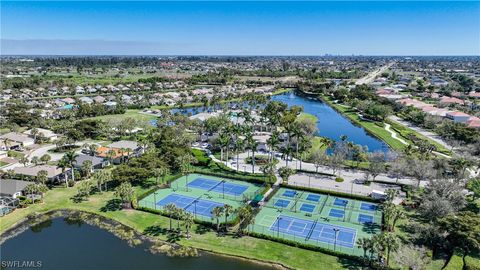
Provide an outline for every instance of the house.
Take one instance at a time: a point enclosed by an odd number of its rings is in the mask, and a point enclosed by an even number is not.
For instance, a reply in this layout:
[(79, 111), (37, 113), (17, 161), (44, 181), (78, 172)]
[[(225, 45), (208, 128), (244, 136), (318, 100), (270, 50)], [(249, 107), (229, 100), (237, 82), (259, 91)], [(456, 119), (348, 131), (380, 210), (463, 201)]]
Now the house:
[(111, 148), (122, 149), (127, 149), (134, 153), (133, 154), (133, 155), (138, 156), (142, 154), (143, 154), (143, 147), (140, 146), (137, 142), (133, 141), (122, 140), (122, 141), (115, 142), (107, 146)]
[(35, 143), (34, 139), (25, 134), (13, 132), (11, 132), (0, 136), (0, 139), (2, 142), (0, 146), (0, 149), (4, 150), (21, 149), (32, 145)]
[(79, 100), (81, 103), (88, 104), (92, 104), (93, 102), (93, 100), (89, 97), (80, 97)]
[(93, 100), (95, 103), (99, 103), (100, 104), (104, 102), (105, 102), (106, 99), (104, 97), (100, 96), (97, 96), (93, 98)]
[(467, 121), (466, 123), (469, 128), (480, 129), (480, 118), (476, 117), (470, 117)]
[(465, 123), (469, 120), (471, 116), (465, 113), (457, 111), (454, 111), (446, 113), (446, 118), (453, 120), (454, 122), (461, 123)]
[(63, 98), (65, 99), (60, 100), (67, 104), (74, 104), (75, 102), (76, 101), (72, 98)]
[(0, 181), (0, 196), (2, 196), (14, 198), (24, 195), (23, 192), (26, 186), (27, 186), (33, 182), (19, 180), (7, 179), (3, 179), (1, 180)]
[[(41, 128), (37, 128), (37, 135), (35, 136), (41, 136), (43, 137), (51, 140), (54, 141), (58, 139), (58, 135), (55, 133), (53, 131)], [(22, 133), (31, 137), (35, 137), (31, 134), (32, 130), (31, 129), (24, 132)]]
[(470, 92), (468, 96), (472, 98), (480, 99), (480, 92)]
[(76, 157), (74, 165), (77, 169), (81, 170), (83, 165), (86, 161), (90, 161), (92, 165), (92, 169), (94, 170), (101, 169), (108, 165), (108, 161), (102, 158), (94, 156), (86, 155), (81, 154)]
[(17, 175), (28, 178), (33, 178), (37, 177), (38, 173), (41, 171), (46, 171), (47, 173), (47, 177), (48, 181), (56, 182), (57, 181), (61, 181), (63, 182), (66, 177), (70, 174), (71, 169), (67, 168), (64, 173), (61, 168), (55, 166), (47, 165), (37, 165), (39, 166), (27, 167), (18, 167), (12, 168), (16, 175)]
[(103, 146), (100, 146), (96, 151), (96, 156), (105, 159), (114, 164), (119, 164), (129, 156), (128, 152), (121, 149), (115, 148), (111, 148)]
[(440, 98), (439, 104), (444, 106), (448, 106), (457, 104), (460, 105), (464, 105), (465, 102), (464, 101), (460, 99), (455, 97), (450, 97), (444, 96)]

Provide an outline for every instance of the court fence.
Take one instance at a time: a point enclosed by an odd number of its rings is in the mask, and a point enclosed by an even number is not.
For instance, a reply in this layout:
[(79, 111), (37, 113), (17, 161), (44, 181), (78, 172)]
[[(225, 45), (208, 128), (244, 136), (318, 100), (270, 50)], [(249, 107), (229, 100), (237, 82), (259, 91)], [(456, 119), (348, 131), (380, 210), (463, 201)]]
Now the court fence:
[(291, 245), (304, 247), (310, 249), (314, 249), (328, 253), (341, 253), (358, 257), (363, 256), (363, 250), (361, 250), (355, 242), (353, 248), (344, 247), (332, 240), (331, 242), (323, 242), (316, 239), (312, 239), (304, 236), (306, 235), (292, 233), (292, 234), (283, 232), (274, 228), (269, 227), (258, 224), (250, 224), (248, 227), (248, 232), (254, 236), (259, 234), (270, 240), (280, 240), (280, 242), (286, 243)]
[[(158, 213), (163, 215), (169, 217), (169, 214), (167, 209), (166, 208), (166, 204), (165, 206), (159, 205), (153, 202), (143, 200), (138, 202), (138, 206), (141, 208), (153, 210), (156, 214), (158, 211)], [(197, 221), (201, 221), (203, 223), (216, 223), (216, 218), (209, 217), (192, 212), (191, 214), (194, 215), (194, 219)], [(228, 224), (232, 224), (236, 223), (236, 216), (232, 213), (227, 219)], [(219, 219), (221, 223), (225, 223), (225, 217), (222, 215)], [(173, 218), (175, 218), (175, 215), (172, 215)]]

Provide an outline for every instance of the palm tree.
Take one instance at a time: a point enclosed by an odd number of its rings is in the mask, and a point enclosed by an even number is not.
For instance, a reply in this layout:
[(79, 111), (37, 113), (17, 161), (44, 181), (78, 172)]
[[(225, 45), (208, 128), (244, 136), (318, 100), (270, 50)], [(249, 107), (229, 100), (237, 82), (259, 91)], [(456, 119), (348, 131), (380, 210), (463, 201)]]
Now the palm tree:
[(45, 184), (48, 179), (48, 172), (46, 170), (42, 170), (38, 172), (37, 175), (36, 179), (38, 183), (40, 183)]
[(288, 167), (281, 167), (278, 171), (281, 178), (284, 183), (288, 183), (289, 177), (293, 175), (295, 172), (294, 170)]
[(184, 218), (185, 214), (185, 210), (181, 208), (176, 208), (175, 215), (175, 216), (177, 220), (177, 230), (180, 231), (180, 221)]
[(184, 218), (184, 223), (186, 231), (186, 238), (189, 239), (190, 237), (190, 229), (193, 225), (194, 223), (194, 219), (192, 214), (190, 213), (185, 213)]
[(130, 204), (134, 197), (134, 191), (130, 183), (128, 182), (123, 182), (116, 188), (115, 192), (115, 196), (120, 197), (123, 202), (123, 205), (126, 206)]
[(279, 135), (278, 131), (274, 131), (271, 135), (270, 138), (267, 139), (267, 145), (270, 149), (270, 161), (272, 161), (274, 156), (274, 152), (277, 148), (280, 143), (279, 136)]
[(366, 260), (367, 256), (367, 252), (372, 246), (372, 240), (368, 238), (363, 237), (358, 239), (357, 242), (358, 247), (363, 249), (364, 253), (364, 257)]
[(384, 245), (387, 252), (386, 265), (388, 266), (389, 264), (390, 254), (392, 251), (394, 252), (398, 250), (400, 246), (400, 243), (398, 238), (395, 234), (391, 233), (383, 233), (383, 245)]
[(86, 178), (89, 178), (93, 170), (92, 161), (88, 160), (87, 160), (82, 164), (81, 169), (83, 173)]
[(59, 168), (62, 170), (62, 174), (64, 175), (66, 188), (68, 188), (68, 181), (67, 174), (65, 172), (69, 165), (66, 159), (64, 158), (63, 158), (58, 161), (57, 166)]
[(180, 156), (177, 160), (177, 161), (180, 166), (181, 171), (185, 176), (186, 185), (185, 186), (187, 192), (188, 190), (188, 175), (190, 171), (191, 163), (195, 162), (194, 161), (194, 159), (191, 154), (186, 154), (182, 156)]
[(170, 203), (165, 206), (165, 210), (169, 218), (169, 229), (171, 232), (172, 228), (172, 219), (175, 214), (177, 208), (174, 203)]
[(26, 166), (29, 161), (27, 157), (24, 156), (20, 158), (19, 162), (23, 164), (25, 168)]
[(219, 219), (222, 215), (224, 210), (223, 207), (217, 206), (213, 208), (211, 214), (212, 214), (212, 218), (216, 219), (217, 232), (219, 232), (220, 228), (220, 224)]
[(225, 230), (228, 231), (228, 218), (233, 212), (233, 207), (227, 204), (226, 203), (223, 207), (224, 211), (225, 221)]
[(37, 193), (38, 189), (38, 188), (37, 184), (33, 183), (30, 184), (29, 184), (25, 187), (24, 191), (26, 194), (30, 194), (32, 197), (32, 202), (34, 205), (35, 201), (35, 194)]
[(88, 148), (89, 148), (90, 155), (93, 156), (94, 156), (98, 148), (98, 145), (94, 144), (90, 144)]
[[(223, 162), (224, 158), (224, 148), (227, 148), (227, 153), (228, 151), (228, 149), (230, 140), (230, 136), (226, 132), (222, 132), (219, 137), (218, 141), (220, 145), (221, 155), (221, 159)], [(228, 158), (224, 160), (227, 161), (228, 161)], [(228, 157), (228, 154), (227, 155)]]
[(169, 168), (166, 166), (160, 166), (159, 168), (155, 168), (153, 172), (155, 177), (156, 177), (156, 185), (158, 185), (159, 179), (162, 178), (162, 184), (166, 183), (165, 182), (165, 176), (169, 174), (170, 172)]
[(73, 151), (68, 151), (70, 152), (65, 153), (63, 157), (68, 164), (71, 169), (72, 182), (73, 181), (75, 181), (75, 179), (74, 164), (76, 161), (77, 156), (78, 158), (78, 154)]
[(239, 155), (240, 151), (244, 148), (244, 144), (243, 141), (237, 138), (237, 140), (235, 142), (236, 159), (236, 168), (238, 172), (239, 170)]
[(4, 138), (3, 141), (4, 147), (5, 145), (5, 150), (8, 151), (9, 149), (10, 144), (11, 146), (10, 140), (8, 138)]
[(253, 208), (249, 205), (242, 207), (236, 209), (235, 212), (240, 219), (240, 224), (239, 224), (237, 233), (240, 234), (242, 234), (245, 227), (247, 227), (254, 221)]

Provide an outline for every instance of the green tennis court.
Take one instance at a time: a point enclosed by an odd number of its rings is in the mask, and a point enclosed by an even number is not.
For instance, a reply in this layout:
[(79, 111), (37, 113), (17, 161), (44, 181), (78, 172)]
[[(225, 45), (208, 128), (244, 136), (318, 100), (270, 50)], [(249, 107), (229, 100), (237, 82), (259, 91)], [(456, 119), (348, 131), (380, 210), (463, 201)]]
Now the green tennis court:
[(362, 255), (363, 252), (356, 243), (357, 238), (370, 237), (379, 232), (381, 228), (382, 216), (379, 205), (375, 203), (304, 191), (287, 188), (280, 188), (276, 193), (262, 208), (256, 217), (252, 230), (259, 233), (307, 244), (314, 245), (354, 255)]
[[(139, 201), (140, 206), (156, 210), (164, 210), (165, 205), (172, 204), (193, 214), (196, 219), (212, 222), (212, 217), (211, 210), (217, 206), (230, 205), (235, 209), (243, 205), (257, 195), (261, 193), (263, 187), (248, 182), (240, 181), (227, 178), (198, 174), (191, 174), (181, 177), (172, 182), (169, 188), (158, 189), (158, 190)], [(233, 220), (235, 215), (230, 215), (228, 219)]]

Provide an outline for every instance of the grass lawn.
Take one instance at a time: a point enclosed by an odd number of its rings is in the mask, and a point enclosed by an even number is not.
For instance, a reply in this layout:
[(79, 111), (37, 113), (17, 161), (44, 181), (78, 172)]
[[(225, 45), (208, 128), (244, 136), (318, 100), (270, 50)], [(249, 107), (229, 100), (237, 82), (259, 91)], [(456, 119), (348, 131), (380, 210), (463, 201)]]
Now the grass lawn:
[[(312, 269), (312, 265), (319, 269), (344, 269), (357, 265), (353, 261), (339, 258), (321, 253), (293, 247), (270, 241), (249, 237), (236, 238), (231, 236), (217, 237), (215, 232), (209, 230), (205, 231), (195, 225), (192, 229), (193, 233), (191, 240), (181, 239), (179, 244), (193, 247), (224, 254), (245, 257), (279, 263), (294, 269)], [(0, 218), (0, 232), (4, 232), (22, 220), (28, 215), (34, 213), (40, 214), (53, 210), (67, 209), (87, 211), (112, 219), (146, 234), (146, 230), (150, 232), (155, 228), (168, 228), (168, 218), (154, 214), (135, 210), (110, 210), (105, 207), (110, 200), (115, 199), (112, 191), (92, 195), (87, 201), (76, 203), (71, 199), (77, 192), (77, 186), (72, 188), (55, 188), (45, 194), (44, 203), (32, 205), (27, 208), (17, 210), (5, 216)], [(151, 235), (162, 240), (166, 240), (167, 236), (160, 233)]]
[(8, 164), (10, 164), (5, 162), (0, 161), (0, 167), (2, 167)]
[(139, 113), (140, 111), (141, 110), (133, 109), (128, 109), (124, 114), (104, 115), (91, 118), (89, 119), (94, 119), (107, 121), (114, 120), (121, 120), (127, 118), (132, 118), (138, 121), (148, 121), (158, 118), (155, 116), (144, 114)]
[(311, 114), (305, 113), (302, 112), (302, 114), (301, 112), (299, 116), (298, 114), (297, 120), (309, 119), (310, 120), (315, 122), (315, 124), (318, 120), (319, 119), (315, 116)]

